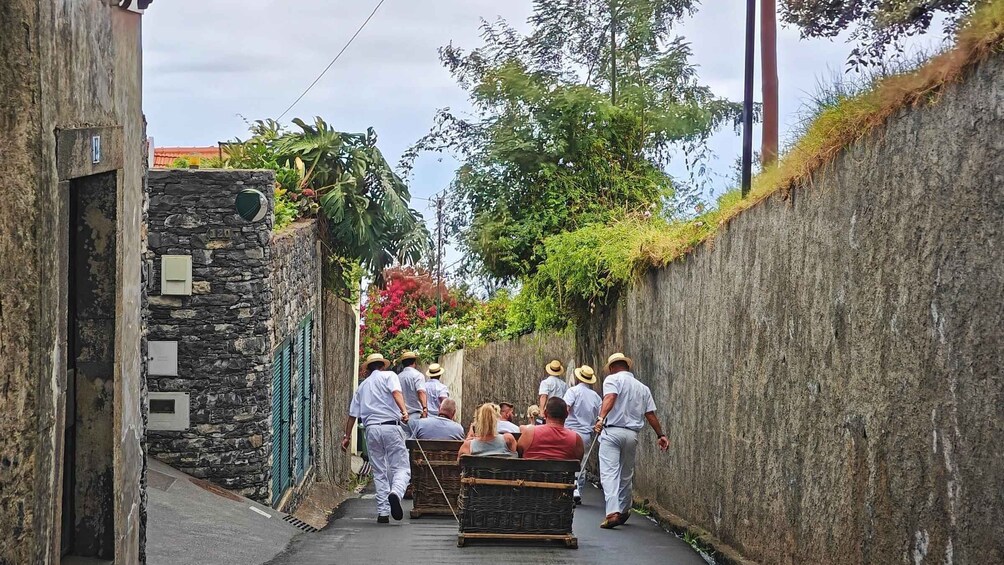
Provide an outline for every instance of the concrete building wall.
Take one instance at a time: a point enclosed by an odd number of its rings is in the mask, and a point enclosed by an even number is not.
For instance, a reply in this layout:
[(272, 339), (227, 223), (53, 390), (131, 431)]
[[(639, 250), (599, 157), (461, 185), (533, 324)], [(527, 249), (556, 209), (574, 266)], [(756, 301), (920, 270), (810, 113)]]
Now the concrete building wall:
[(441, 378), (441, 382), (447, 387), (450, 393), (450, 397), (457, 403), (457, 413), (463, 416), (463, 398), (464, 396), (463, 385), (464, 363), (465, 351), (463, 349), (443, 355), (439, 362), (443, 366), (444, 373)]
[[(149, 255), (152, 277), (149, 301), (149, 341), (177, 342), (177, 375), (152, 374), (147, 378), (150, 393), (180, 392), (189, 394), (189, 428), (169, 431), (152, 429), (148, 432), (150, 455), (196, 477), (204, 478), (256, 500), (268, 502), (269, 488), (270, 388), (272, 371), (271, 336), (274, 315), (272, 285), (272, 213), (253, 223), (236, 214), (235, 197), (243, 189), (258, 189), (271, 202), (275, 174), (269, 171), (211, 170), (177, 170), (152, 170), (149, 174)], [(166, 255), (191, 256), (192, 265), (192, 292), (191, 296), (163, 295), (161, 276), (162, 257)]]
[(1004, 307), (1004, 65), (998, 56), (928, 107), (904, 111), (882, 130), (854, 144), (804, 186), (773, 197), (737, 217), (713, 241), (666, 268), (649, 274), (610, 319), (597, 319), (578, 336), (579, 354), (599, 365), (606, 354), (622, 349), (635, 359), (637, 376), (650, 385), (673, 444), (668, 454), (658, 454), (651, 430), (641, 435), (635, 493), (722, 539), (756, 562), (777, 564), (944, 563), (1003, 563), (1004, 557)]
[[(103, 2), (7, 0), (0, 7), (0, 165), (0, 194), (6, 206), (0, 227), (0, 413), (0, 525), (0, 563), (51, 563), (57, 561), (61, 548), (63, 431), (66, 414), (67, 321), (70, 181), (107, 172), (115, 177), (115, 212), (106, 233), (114, 242), (114, 271), (107, 271), (101, 286), (112, 289), (107, 308), (93, 319), (112, 317), (111, 369), (93, 380), (111, 406), (89, 406), (108, 415), (93, 436), (110, 452), (92, 465), (106, 468), (94, 491), (77, 500), (83, 506), (104, 497), (113, 532), (99, 531), (102, 555), (123, 563), (138, 563), (141, 539), (143, 437), (140, 348), (140, 294), (141, 212), (145, 161), (141, 90), (140, 15)], [(102, 136), (102, 158), (93, 163), (89, 147), (75, 141)]]
[(315, 420), (315, 437), (319, 439), (316, 446), (317, 454), (315, 463), (318, 479), (329, 483), (340, 484), (346, 482), (350, 475), (351, 457), (340, 449), (344, 425), (352, 395), (358, 382), (359, 344), (358, 330), (359, 326), (358, 310), (339, 299), (331, 292), (323, 291), (323, 310), (321, 318), (321, 346), (324, 353), (319, 375), (317, 418)]
[(481, 347), (464, 350), (463, 358), (462, 379), (463, 410), (461, 420), (465, 425), (472, 421), (474, 411), (484, 402), (508, 401), (514, 403), (516, 413), (521, 416), (520, 423), (525, 423), (522, 418), (531, 404), (538, 404), (538, 386), (546, 374), (543, 367), (552, 359), (559, 358), (566, 367), (569, 377), (574, 366), (574, 334), (532, 334), (510, 341), (491, 343)]

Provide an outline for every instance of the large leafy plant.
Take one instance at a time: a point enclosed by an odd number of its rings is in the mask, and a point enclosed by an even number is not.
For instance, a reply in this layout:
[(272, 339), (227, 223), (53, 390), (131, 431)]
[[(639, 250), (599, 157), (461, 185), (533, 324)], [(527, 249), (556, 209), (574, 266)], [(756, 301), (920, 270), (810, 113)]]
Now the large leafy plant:
[(372, 128), (365, 133), (346, 133), (335, 130), (318, 116), (311, 125), (299, 119), (292, 120), (299, 130), (288, 130), (272, 120), (254, 122), (251, 138), (228, 147), (231, 166), (271, 168), (276, 171), (279, 186), (291, 200), (299, 203), (301, 215), (317, 215), (322, 222), (329, 254), (334, 259), (328, 262), (330, 280), (341, 290), (350, 291), (359, 281), (353, 281), (357, 272), (351, 264), (355, 261), (378, 283), (385, 269), (395, 263), (410, 264), (419, 262), (429, 243), (429, 234), (419, 213), (410, 207), (410, 193), (406, 184), (392, 169), (377, 146), (377, 136)]

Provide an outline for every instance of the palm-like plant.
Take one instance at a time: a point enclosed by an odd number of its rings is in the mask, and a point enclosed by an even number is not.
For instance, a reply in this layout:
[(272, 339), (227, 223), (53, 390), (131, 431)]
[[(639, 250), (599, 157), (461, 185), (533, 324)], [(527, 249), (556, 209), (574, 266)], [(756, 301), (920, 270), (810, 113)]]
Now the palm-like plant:
[(244, 144), (263, 144), (274, 158), (273, 162), (297, 169), (300, 173), (300, 193), (319, 202), (318, 217), (322, 220), (331, 254), (356, 261), (378, 282), (384, 269), (396, 263), (416, 264), (429, 246), (430, 236), (419, 212), (410, 207), (411, 196), (407, 185), (393, 170), (376, 145), (377, 135), (371, 127), (364, 135), (338, 132), (317, 116), (311, 125), (298, 118), (292, 121), (301, 131), (285, 131), (275, 122), (257, 122), (253, 129), (254, 137)]

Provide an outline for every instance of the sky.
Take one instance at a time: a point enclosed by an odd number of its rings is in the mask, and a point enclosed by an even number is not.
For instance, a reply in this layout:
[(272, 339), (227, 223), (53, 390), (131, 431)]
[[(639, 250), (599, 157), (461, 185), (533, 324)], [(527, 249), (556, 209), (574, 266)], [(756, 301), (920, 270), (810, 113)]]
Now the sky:
[[(144, 17), (144, 107), (155, 146), (200, 146), (247, 136), (247, 121), (280, 115), (318, 75), (372, 11), (378, 0), (175, 0), (153, 3)], [(344, 131), (364, 131), (372, 125), (379, 135), (379, 147), (393, 164), (405, 149), (429, 130), (437, 108), (449, 107), (459, 111), (467, 107), (465, 94), (440, 64), (437, 49), (450, 43), (469, 48), (480, 46), (479, 27), (482, 19), (504, 18), (524, 31), (532, 0), (387, 0), (344, 54), (286, 118), (322, 116), (331, 126)], [(718, 95), (742, 101), (745, 8), (738, 0), (707, 0), (676, 31), (690, 42), (700, 78)], [(778, 27), (781, 145), (798, 123), (799, 109), (820, 80), (842, 71), (850, 46), (841, 40), (801, 39), (797, 29)], [(456, 164), (452, 159), (428, 154), (419, 160), (410, 182), (415, 207), (431, 218), (433, 209), (425, 199), (448, 186)], [(717, 158), (711, 161), (711, 198), (727, 188), (741, 147), (741, 138), (729, 127), (715, 134), (708, 144)], [(685, 172), (680, 159), (669, 170), (678, 175)], [(753, 146), (760, 143), (757, 129)], [(755, 91), (759, 101), (759, 77)]]

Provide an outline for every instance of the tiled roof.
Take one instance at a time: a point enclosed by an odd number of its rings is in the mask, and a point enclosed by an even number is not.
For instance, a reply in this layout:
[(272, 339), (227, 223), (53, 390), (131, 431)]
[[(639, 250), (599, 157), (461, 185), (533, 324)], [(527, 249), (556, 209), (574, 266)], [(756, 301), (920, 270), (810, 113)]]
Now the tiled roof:
[(217, 146), (210, 146), (206, 147), (155, 147), (153, 168), (163, 168), (170, 167), (176, 159), (196, 157), (200, 159), (219, 158), (221, 155), (221, 148)]

